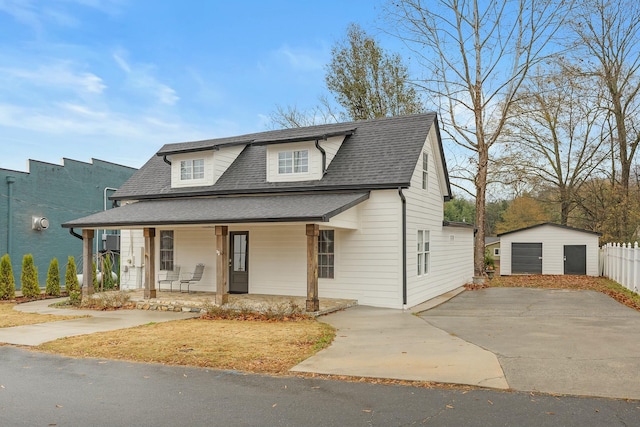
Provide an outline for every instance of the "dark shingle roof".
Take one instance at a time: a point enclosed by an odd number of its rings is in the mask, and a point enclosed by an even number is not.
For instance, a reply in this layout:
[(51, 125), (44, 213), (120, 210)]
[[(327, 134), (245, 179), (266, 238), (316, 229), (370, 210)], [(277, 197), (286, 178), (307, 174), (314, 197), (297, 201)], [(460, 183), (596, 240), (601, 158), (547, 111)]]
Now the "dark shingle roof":
[(358, 193), (327, 193), (234, 197), (220, 197), (148, 200), (129, 204), (65, 223), (62, 227), (73, 228), (128, 227), (155, 226), (169, 224), (199, 224), (232, 223), (318, 221), (325, 222), (336, 215), (368, 199), (369, 195), (366, 191)]
[[(214, 195), (323, 190), (358, 190), (384, 188), (408, 187), (413, 172), (429, 130), (435, 125), (438, 133), (436, 113), (418, 114), (365, 121), (262, 132), (234, 137), (166, 145), (114, 194), (113, 199), (141, 199), (203, 195)], [(337, 154), (327, 169), (326, 174), (321, 180), (294, 182), (266, 182), (266, 148), (263, 144), (304, 139), (311, 140), (321, 135), (335, 133), (348, 135)], [(213, 186), (171, 188), (169, 165), (163, 161), (162, 154), (197, 151), (234, 144), (247, 144), (239, 156)], [(446, 164), (442, 155), (443, 166), (446, 174)]]
[(597, 232), (568, 226), (549, 222), (544, 223), (538, 224), (531, 226), (526, 227), (498, 234), (497, 233), (497, 237), (505, 236), (506, 235), (523, 231), (528, 230), (534, 229), (539, 227), (548, 226), (569, 230), (581, 232), (596, 235), (601, 237), (602, 233)]

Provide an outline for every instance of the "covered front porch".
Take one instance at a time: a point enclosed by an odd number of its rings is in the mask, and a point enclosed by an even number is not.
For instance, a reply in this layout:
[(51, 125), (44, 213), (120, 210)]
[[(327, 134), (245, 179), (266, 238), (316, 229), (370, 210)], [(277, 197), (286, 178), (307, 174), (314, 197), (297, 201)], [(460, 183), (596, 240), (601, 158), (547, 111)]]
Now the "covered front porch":
[[(187, 290), (204, 292), (206, 300), (218, 306), (226, 305), (240, 297), (253, 304), (268, 297), (294, 299), (306, 312), (315, 313), (323, 312), (336, 305), (330, 299), (321, 307), (318, 288), (320, 225), (356, 229), (356, 213), (352, 208), (369, 198), (369, 193), (346, 194), (299, 195), (226, 198), (201, 198), (137, 202), (64, 224), (73, 231), (73, 227), (82, 228), (83, 259), (91, 259), (95, 228), (143, 230), (139, 246), (142, 251), (133, 250), (126, 260), (139, 276), (138, 288), (142, 288), (142, 306), (176, 309), (175, 301), (189, 301), (192, 297), (187, 293), (173, 297), (163, 289), (158, 289), (159, 281), (169, 272), (181, 267), (181, 274), (192, 272), (199, 265), (201, 274), (197, 282)], [(91, 263), (86, 263), (83, 267), (83, 294), (93, 293)], [(181, 306), (186, 310), (197, 309), (197, 302)], [(335, 280), (327, 285), (344, 290)], [(332, 297), (352, 298), (343, 292)], [(171, 242), (164, 248), (165, 237)], [(333, 248), (330, 255), (333, 269)]]

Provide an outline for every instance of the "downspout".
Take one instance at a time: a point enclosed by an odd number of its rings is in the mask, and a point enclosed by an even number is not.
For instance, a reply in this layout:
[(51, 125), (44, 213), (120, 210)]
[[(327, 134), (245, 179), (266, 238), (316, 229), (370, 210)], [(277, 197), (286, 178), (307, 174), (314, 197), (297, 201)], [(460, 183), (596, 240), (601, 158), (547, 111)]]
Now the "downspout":
[(13, 188), (12, 184), (14, 184), (16, 180), (14, 176), (6, 176), (6, 181), (8, 188), (7, 197), (8, 195), (7, 208), (8, 212), (7, 223), (7, 253), (11, 258), (12, 248), (13, 233), (12, 220), (12, 195), (13, 193), (12, 188)]
[(401, 187), (399, 187), (398, 192), (401, 199), (402, 205), (402, 265), (403, 269), (402, 276), (403, 306), (404, 309), (407, 304), (407, 220), (406, 199), (404, 195)]
[[(315, 146), (320, 152), (322, 156), (322, 175), (324, 176), (326, 173), (326, 152), (319, 144), (319, 139), (315, 139)], [(323, 139), (326, 140), (326, 137)]]
[(164, 155), (163, 157), (163, 161), (169, 165), (172, 165), (171, 161), (168, 160), (167, 155)]
[[(106, 235), (107, 230), (103, 228), (101, 236), (96, 229), (95, 244), (95, 251), (94, 253), (96, 265), (99, 265), (100, 258), (99, 253), (99, 242), (102, 240), (102, 236)], [(103, 192), (103, 210), (106, 211), (107, 209), (107, 191), (117, 191), (117, 188), (109, 187), (104, 187)]]
[(83, 236), (75, 232), (73, 228), (70, 228), (69, 230), (70, 234), (77, 238), (81, 240), (83, 240)]

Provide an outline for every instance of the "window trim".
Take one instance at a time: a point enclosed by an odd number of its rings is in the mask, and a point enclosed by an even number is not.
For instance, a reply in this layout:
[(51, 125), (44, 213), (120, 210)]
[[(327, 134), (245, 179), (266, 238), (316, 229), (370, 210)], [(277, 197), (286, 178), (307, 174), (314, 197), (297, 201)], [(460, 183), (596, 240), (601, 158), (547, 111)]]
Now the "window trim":
[(430, 231), (425, 229), (417, 230), (417, 250), (416, 254), (417, 268), (417, 277), (429, 275), (430, 270)]
[(501, 248), (497, 247), (495, 248), (494, 248), (493, 252), (493, 256), (500, 256), (500, 249)]
[(427, 190), (428, 188), (428, 169), (429, 157), (428, 153), (424, 152), (422, 154), (422, 189)]
[[(180, 161), (180, 181), (201, 181), (205, 179), (205, 158), (196, 158), (194, 159), (188, 159)], [(187, 170), (189, 174), (184, 174)], [(198, 162), (198, 165), (195, 163)]]
[[(173, 271), (175, 267), (175, 235), (174, 230), (160, 230), (159, 259), (159, 267), (160, 271)], [(165, 236), (170, 237), (171, 244), (169, 248), (164, 247)], [(163, 254), (169, 254), (169, 259), (164, 259)], [(164, 268), (166, 267), (172, 267), (170, 268)]]
[[(301, 149), (299, 150), (291, 150), (279, 151), (277, 154), (277, 162), (278, 160), (277, 171), (278, 175), (284, 175), (309, 174), (309, 149)], [(302, 170), (298, 170), (303, 167), (305, 168)], [(304, 156), (300, 155), (304, 152)], [(287, 155), (287, 159), (283, 157)]]
[[(335, 279), (335, 230), (331, 229), (320, 229), (318, 237), (318, 279)], [(328, 241), (326, 240), (326, 236), (330, 236)], [(321, 260), (327, 260), (326, 263)]]

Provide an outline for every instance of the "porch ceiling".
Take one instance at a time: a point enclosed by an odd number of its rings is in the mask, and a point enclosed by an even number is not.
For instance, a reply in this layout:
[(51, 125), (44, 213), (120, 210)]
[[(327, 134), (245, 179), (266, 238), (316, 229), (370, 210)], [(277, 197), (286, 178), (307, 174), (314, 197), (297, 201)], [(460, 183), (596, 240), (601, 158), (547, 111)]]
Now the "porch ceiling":
[(67, 222), (61, 226), (68, 228), (141, 227), (182, 224), (218, 224), (241, 223), (274, 222), (326, 222), (334, 216), (368, 199), (369, 192), (322, 194), (307, 194), (231, 197), (167, 199), (142, 201), (126, 205)]

